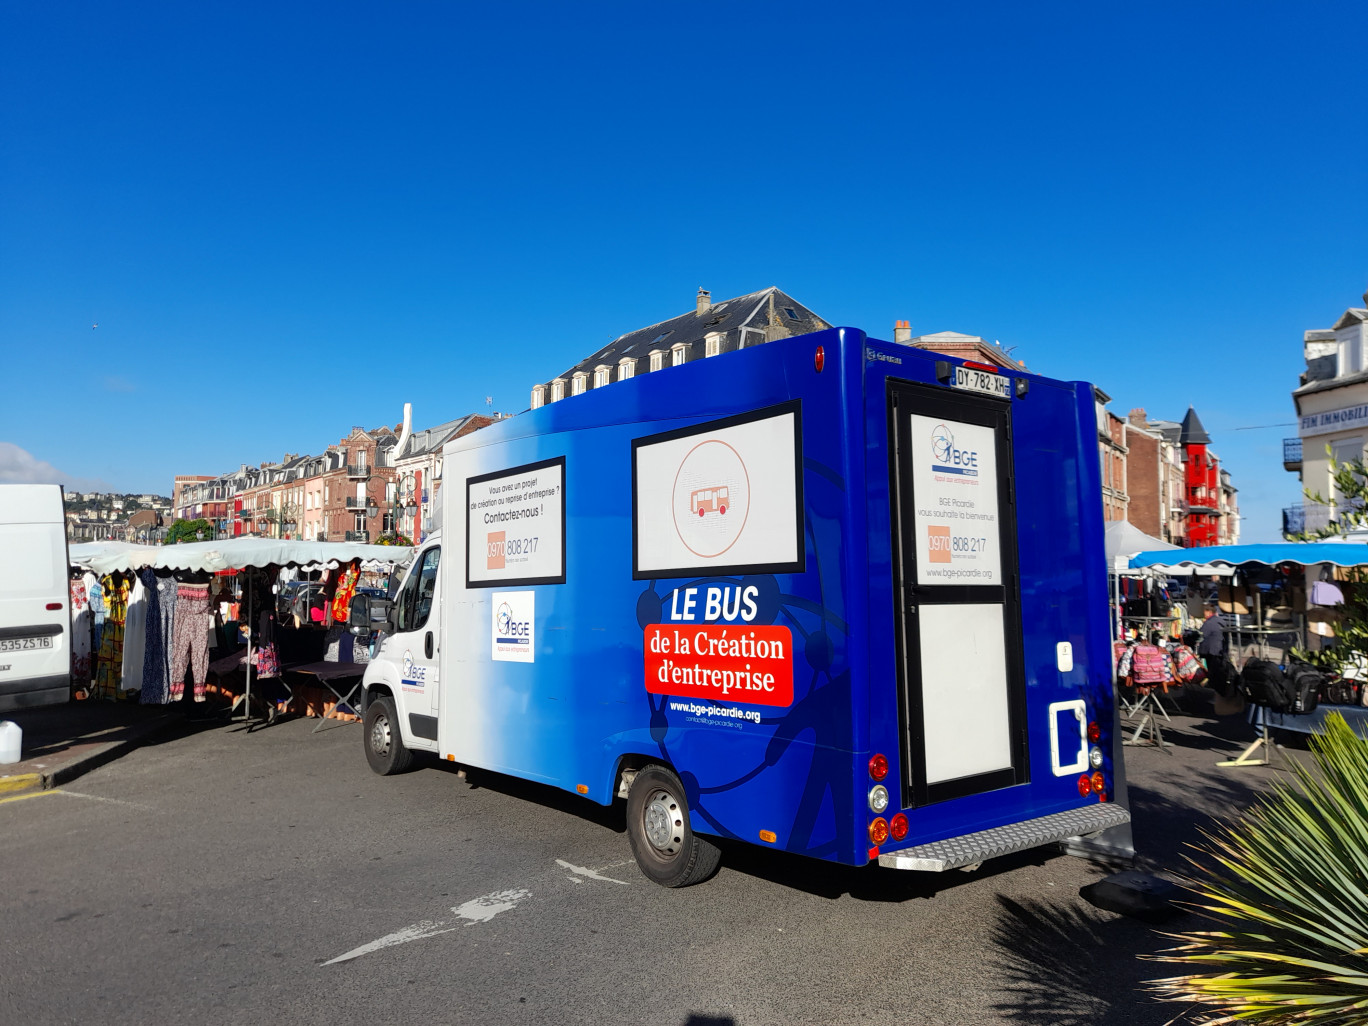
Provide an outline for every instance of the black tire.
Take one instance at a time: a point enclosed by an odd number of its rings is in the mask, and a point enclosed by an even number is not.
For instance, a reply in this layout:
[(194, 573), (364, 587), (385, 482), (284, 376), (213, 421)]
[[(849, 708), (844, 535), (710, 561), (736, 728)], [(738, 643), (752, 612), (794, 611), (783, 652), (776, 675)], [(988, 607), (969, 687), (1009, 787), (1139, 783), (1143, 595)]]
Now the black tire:
[(407, 771), (413, 764), (413, 752), (404, 746), (393, 700), (388, 695), (374, 697), (367, 705), (363, 723), (363, 742), (368, 763), (373, 771), (381, 775), (391, 775)]
[(626, 821), (629, 843), (638, 866), (647, 878), (665, 887), (682, 887), (703, 881), (716, 872), (722, 853), (716, 845), (695, 835), (691, 828), (684, 788), (678, 776), (668, 768), (660, 765), (651, 765), (636, 773), (627, 801)]

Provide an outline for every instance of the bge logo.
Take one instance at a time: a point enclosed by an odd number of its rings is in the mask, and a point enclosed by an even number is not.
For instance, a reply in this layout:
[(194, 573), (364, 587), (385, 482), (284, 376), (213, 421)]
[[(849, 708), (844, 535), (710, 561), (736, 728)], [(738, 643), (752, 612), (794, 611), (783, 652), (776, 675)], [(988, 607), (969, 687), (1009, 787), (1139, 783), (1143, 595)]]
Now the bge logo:
[(976, 470), (978, 453), (972, 450), (959, 449), (955, 447), (953, 434), (945, 424), (939, 424), (931, 431), (931, 445), (934, 459), (938, 462), (954, 467)]
[(501, 604), (497, 612), (497, 629), (499, 634), (507, 637), (518, 638), (530, 638), (530, 621), (514, 621), (511, 606), (506, 602)]

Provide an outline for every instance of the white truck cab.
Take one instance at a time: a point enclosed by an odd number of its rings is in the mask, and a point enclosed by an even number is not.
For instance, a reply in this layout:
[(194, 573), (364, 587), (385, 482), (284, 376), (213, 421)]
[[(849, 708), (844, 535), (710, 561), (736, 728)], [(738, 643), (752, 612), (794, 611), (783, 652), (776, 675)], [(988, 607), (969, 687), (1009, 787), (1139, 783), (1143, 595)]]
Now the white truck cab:
[(373, 769), (384, 775), (408, 768), (412, 751), (438, 751), (438, 734), (441, 600), (440, 563), (442, 556), (441, 531), (436, 532), (419, 547), (393, 599), (389, 615), (389, 627), (363, 677), (366, 713), (366, 755)]

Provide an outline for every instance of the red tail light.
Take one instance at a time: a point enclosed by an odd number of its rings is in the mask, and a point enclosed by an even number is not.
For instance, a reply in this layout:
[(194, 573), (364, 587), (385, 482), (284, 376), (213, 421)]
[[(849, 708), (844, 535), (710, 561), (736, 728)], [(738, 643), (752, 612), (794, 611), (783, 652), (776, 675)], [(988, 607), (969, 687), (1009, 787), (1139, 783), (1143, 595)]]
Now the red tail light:
[(888, 771), (888, 762), (885, 756), (881, 754), (875, 754), (869, 759), (868, 767), (871, 778), (877, 782), (883, 781), (887, 775)]
[(1000, 373), (1003, 369), (997, 366), (980, 362), (969, 361), (965, 361), (963, 365), (968, 368), (974, 369), (991, 373)]
[(51, 603), (47, 603), (45, 607), (47, 611), (54, 611), (62, 609), (62, 604), (59, 602), (53, 602)]
[(1089, 775), (1083, 774), (1078, 779), (1077, 786), (1080, 796), (1085, 797), (1089, 796), (1093, 790), (1092, 779)]
[(890, 835), (894, 841), (902, 841), (907, 835), (909, 827), (908, 820), (904, 814), (898, 813), (892, 819), (889, 826)]
[(869, 825), (868, 831), (870, 840), (873, 845), (878, 846), (886, 842), (889, 836), (889, 826), (886, 820), (880, 817), (873, 820)]
[(814, 356), (814, 367), (817, 373), (823, 372), (824, 366), (824, 348), (821, 346), (817, 346)]
[(1088, 723), (1087, 728), (1087, 734), (1088, 740), (1092, 743), (1097, 743), (1100, 738), (1100, 728), (1097, 722), (1093, 721)]

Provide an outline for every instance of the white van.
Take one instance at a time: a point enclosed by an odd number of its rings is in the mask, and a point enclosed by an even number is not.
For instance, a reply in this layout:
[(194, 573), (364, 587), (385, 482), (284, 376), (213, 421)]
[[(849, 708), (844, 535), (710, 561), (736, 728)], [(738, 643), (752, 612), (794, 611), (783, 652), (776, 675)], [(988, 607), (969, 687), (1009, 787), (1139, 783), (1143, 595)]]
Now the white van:
[(71, 625), (63, 494), (60, 485), (28, 485), (0, 484), (0, 711), (69, 701), (70, 694)]

